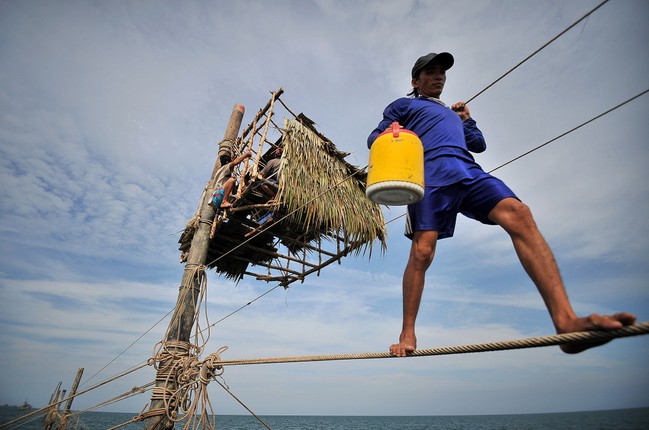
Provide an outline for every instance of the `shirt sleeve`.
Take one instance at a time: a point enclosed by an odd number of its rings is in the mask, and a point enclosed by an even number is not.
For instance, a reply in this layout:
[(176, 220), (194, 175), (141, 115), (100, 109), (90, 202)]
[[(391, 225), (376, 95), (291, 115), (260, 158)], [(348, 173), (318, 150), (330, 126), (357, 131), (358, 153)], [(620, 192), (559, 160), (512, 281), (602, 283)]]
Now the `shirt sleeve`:
[(367, 140), (367, 145), (370, 149), (377, 136), (387, 130), (393, 122), (402, 122), (412, 99), (408, 98), (400, 98), (393, 102), (384, 109), (383, 118), (376, 128), (371, 132)]
[(482, 133), (478, 128), (476, 122), (472, 118), (468, 118), (467, 120), (463, 122), (464, 132), (466, 144), (469, 151), (476, 153), (480, 153), (486, 150), (486, 142)]

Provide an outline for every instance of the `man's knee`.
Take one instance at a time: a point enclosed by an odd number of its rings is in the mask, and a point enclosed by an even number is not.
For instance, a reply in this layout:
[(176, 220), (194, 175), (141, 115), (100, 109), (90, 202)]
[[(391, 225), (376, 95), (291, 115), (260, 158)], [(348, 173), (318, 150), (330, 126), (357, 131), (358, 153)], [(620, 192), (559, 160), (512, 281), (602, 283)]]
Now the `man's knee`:
[(437, 233), (433, 231), (417, 231), (414, 236), (411, 245), (410, 258), (411, 262), (417, 265), (417, 266), (427, 268), (430, 264), (434, 256), (437, 240)]
[(536, 228), (536, 225), (531, 210), (528, 206), (517, 199), (511, 198), (501, 200), (489, 215), (490, 219), (503, 227), (505, 230), (513, 232), (523, 229)]

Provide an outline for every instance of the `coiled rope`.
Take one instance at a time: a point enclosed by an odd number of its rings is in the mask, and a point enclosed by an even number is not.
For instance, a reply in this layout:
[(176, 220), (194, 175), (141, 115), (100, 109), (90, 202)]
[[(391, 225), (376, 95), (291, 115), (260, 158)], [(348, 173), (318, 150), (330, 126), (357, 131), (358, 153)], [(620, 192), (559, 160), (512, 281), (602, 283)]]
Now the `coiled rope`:
[[(507, 350), (552, 346), (573, 343), (578, 344), (604, 342), (617, 338), (649, 334), (649, 322), (642, 322), (634, 325), (612, 330), (578, 332), (505, 341), (466, 345), (444, 347), (416, 350), (408, 356), (414, 357), (448, 355)], [(342, 354), (307, 356), (229, 360), (220, 362), (219, 366), (233, 366), (240, 365), (286, 363), (347, 360), (390, 358), (398, 358), (387, 352), (372, 353)]]

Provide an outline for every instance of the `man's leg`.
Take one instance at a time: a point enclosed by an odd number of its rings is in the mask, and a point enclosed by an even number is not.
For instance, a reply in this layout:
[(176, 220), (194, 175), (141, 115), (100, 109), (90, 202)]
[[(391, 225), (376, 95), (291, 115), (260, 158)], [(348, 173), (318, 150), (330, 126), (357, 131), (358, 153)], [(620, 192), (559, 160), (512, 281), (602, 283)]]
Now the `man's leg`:
[(403, 316), (402, 329), (398, 343), (390, 346), (390, 352), (396, 356), (405, 356), (416, 349), (415, 323), (421, 300), (424, 287), (425, 274), (433, 259), (438, 235), (436, 231), (418, 231), (414, 233), (408, 262), (404, 272), (402, 288), (403, 290)]
[(232, 191), (233, 187), (236, 182), (236, 178), (232, 177), (231, 177), (224, 183), (223, 188), (224, 192), (223, 201), (220, 207), (222, 208), (226, 208), (231, 207), (231, 203), (229, 202), (229, 198)]
[[(635, 323), (635, 316), (627, 313), (620, 313), (609, 316), (602, 316), (595, 314), (584, 317), (577, 317), (569, 301), (554, 257), (547, 243), (539, 231), (528, 207), (517, 199), (507, 198), (498, 203), (489, 214), (490, 219), (504, 228), (510, 236), (518, 256), (524, 268), (538, 289), (550, 314), (557, 333), (567, 333), (581, 331), (608, 329), (615, 329)], [(606, 342), (561, 345), (561, 349), (567, 353), (577, 353)]]

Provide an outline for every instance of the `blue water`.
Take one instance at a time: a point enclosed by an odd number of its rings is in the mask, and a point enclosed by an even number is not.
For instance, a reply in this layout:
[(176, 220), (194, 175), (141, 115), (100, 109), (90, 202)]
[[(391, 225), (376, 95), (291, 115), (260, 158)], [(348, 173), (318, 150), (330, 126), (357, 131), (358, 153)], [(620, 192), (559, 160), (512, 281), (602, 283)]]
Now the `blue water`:
[[(264, 416), (260, 417), (272, 430), (542, 430), (649, 430), (649, 408), (604, 411), (539, 414), (464, 416), (408, 416), (404, 417), (358, 416)], [(94, 412), (89, 412), (76, 417), (79, 421), (78, 429), (104, 430), (130, 420), (135, 414)], [(218, 416), (214, 418), (215, 429), (240, 430), (262, 430), (266, 429), (254, 416)], [(27, 412), (15, 408), (7, 407), (0, 407), (0, 426)], [(12, 429), (41, 430), (42, 426), (40, 416), (30, 421), (26, 420), (3, 428)], [(129, 430), (140, 429), (144, 426), (140, 423), (127, 425), (119, 428)], [(183, 422), (175, 426), (181, 430)]]

